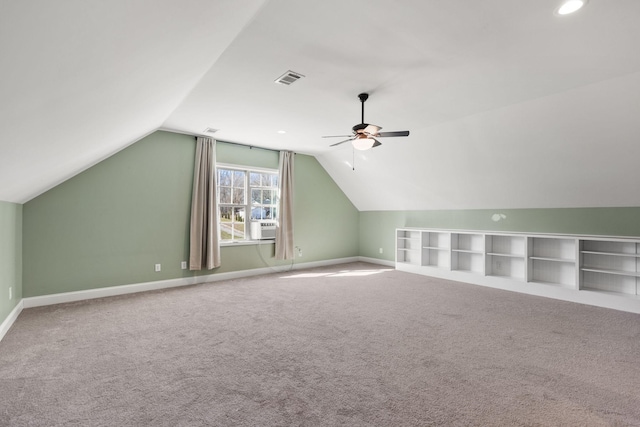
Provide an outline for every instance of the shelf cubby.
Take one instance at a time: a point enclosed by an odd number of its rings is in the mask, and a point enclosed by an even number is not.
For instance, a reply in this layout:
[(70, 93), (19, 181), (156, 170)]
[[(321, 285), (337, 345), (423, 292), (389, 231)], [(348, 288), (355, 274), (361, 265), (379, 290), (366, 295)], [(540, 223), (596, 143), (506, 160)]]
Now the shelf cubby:
[(420, 265), (421, 261), (421, 255), (420, 232), (413, 230), (400, 230), (397, 232), (396, 243), (396, 260), (398, 262), (416, 265)]
[(485, 251), (486, 256), (485, 263), (485, 274), (489, 276), (495, 276), (511, 278), (519, 280), (525, 280), (526, 275), (525, 270), (525, 237), (513, 235), (497, 235), (489, 234), (485, 236)]
[(485, 246), (484, 239), (484, 235), (476, 233), (451, 233), (451, 270), (466, 271), (480, 274), (484, 274), (485, 269), (484, 252)]
[(539, 237), (529, 237), (528, 242), (528, 281), (530, 282), (572, 288), (577, 288), (578, 276), (576, 267), (577, 257), (577, 240), (573, 238)]
[(422, 234), (422, 265), (427, 266), (433, 266), (444, 269), (450, 269), (450, 234), (447, 232), (424, 231)]
[(581, 276), (582, 274), (581, 289), (584, 290), (601, 291), (627, 295), (637, 295), (638, 293), (637, 276), (624, 275), (596, 270), (582, 269)]
[(580, 268), (581, 282), (580, 289), (595, 290), (630, 295), (640, 295), (640, 242), (623, 241), (585, 240), (581, 242), (580, 255)]

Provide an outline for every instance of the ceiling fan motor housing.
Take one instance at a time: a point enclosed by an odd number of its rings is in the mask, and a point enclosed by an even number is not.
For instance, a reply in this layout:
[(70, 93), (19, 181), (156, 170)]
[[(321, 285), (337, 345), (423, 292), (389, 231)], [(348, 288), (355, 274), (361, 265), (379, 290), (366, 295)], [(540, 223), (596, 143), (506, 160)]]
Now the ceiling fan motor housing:
[(360, 133), (368, 126), (370, 126), (366, 123), (359, 123), (361, 124), (356, 124), (352, 129), (354, 133)]

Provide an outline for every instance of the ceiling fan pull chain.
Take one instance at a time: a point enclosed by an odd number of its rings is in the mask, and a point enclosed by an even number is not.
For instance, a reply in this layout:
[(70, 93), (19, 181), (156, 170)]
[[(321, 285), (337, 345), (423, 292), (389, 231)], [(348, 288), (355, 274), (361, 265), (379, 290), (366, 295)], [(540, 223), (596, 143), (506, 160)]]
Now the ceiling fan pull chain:
[(352, 170), (355, 171), (355, 149), (352, 145)]

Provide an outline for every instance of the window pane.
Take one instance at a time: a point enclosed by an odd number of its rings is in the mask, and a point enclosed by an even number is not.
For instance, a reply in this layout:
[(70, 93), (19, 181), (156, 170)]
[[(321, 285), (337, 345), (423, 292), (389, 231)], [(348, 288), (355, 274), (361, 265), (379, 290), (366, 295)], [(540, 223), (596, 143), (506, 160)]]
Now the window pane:
[(244, 222), (245, 210), (245, 208), (243, 207), (234, 207), (234, 220), (237, 222)]
[(272, 214), (272, 208), (270, 207), (265, 207), (264, 210), (264, 218), (267, 219), (273, 219)]
[(234, 216), (235, 222), (233, 226), (233, 233), (234, 239), (245, 239), (245, 226), (244, 222), (245, 216), (245, 207), (234, 207)]
[(272, 178), (271, 186), (276, 187), (278, 187), (278, 174), (273, 174), (271, 178)]
[(220, 198), (220, 203), (232, 203), (231, 196), (231, 188), (229, 187), (220, 187), (220, 192), (219, 190)]
[(243, 204), (245, 203), (244, 196), (244, 189), (240, 188), (241, 189), (235, 188), (233, 190), (233, 198), (232, 203), (237, 204)]
[(234, 171), (233, 174), (233, 187), (244, 188), (245, 172), (243, 171)]
[(252, 189), (251, 192), (251, 204), (253, 205), (262, 203), (261, 202), (261, 190), (257, 189)]
[(221, 207), (220, 210), (220, 219), (221, 223), (226, 222), (230, 222), (232, 218), (231, 219), (232, 213), (232, 208), (230, 207)]
[(234, 207), (220, 207), (220, 238), (223, 240), (232, 240), (234, 235)]
[(219, 169), (218, 172), (218, 185), (221, 186), (231, 186), (231, 171), (224, 169)]
[(264, 195), (264, 202), (262, 203), (269, 204), (273, 204), (274, 202), (274, 195), (275, 195), (273, 190), (265, 190)]
[(260, 184), (260, 174), (255, 172), (251, 172), (250, 175), (250, 186), (255, 187), (259, 186)]
[(258, 206), (259, 207), (253, 207), (251, 210), (251, 218), (254, 220), (259, 220), (264, 218), (264, 210), (263, 208)]
[(245, 237), (245, 227), (244, 223), (236, 223), (234, 226), (234, 239), (244, 239)]
[(270, 178), (270, 174), (266, 173), (262, 173), (260, 174), (261, 178), (260, 186), (264, 187), (269, 186)]

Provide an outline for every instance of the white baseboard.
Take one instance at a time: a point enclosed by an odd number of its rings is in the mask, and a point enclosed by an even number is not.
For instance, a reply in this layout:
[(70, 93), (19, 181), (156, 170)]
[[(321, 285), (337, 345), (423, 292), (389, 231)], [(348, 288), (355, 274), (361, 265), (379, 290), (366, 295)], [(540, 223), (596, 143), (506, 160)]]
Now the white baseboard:
[(23, 300), (20, 300), (18, 303), (10, 313), (6, 319), (0, 324), (0, 341), (2, 340), (13, 324), (23, 309)]
[(360, 256), (361, 257), (358, 257), (359, 261), (364, 262), (375, 264), (377, 264), (391, 267), (395, 269), (395, 261), (392, 261), (374, 258), (368, 257), (364, 257)]
[(287, 271), (319, 267), (361, 261), (374, 263), (375, 259), (370, 260), (359, 257), (342, 258), (302, 263), (237, 271), (199, 276), (133, 284), (62, 293), (25, 298), (20, 302), (25, 308), (29, 308), (85, 300), (140, 292), (212, 282)]

